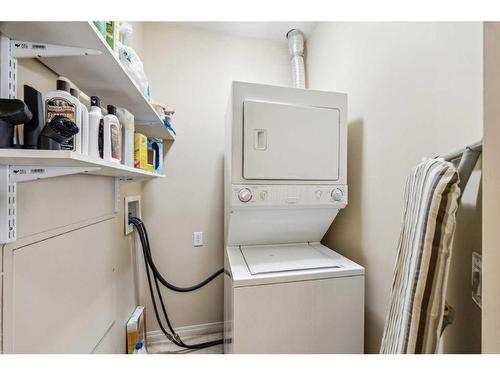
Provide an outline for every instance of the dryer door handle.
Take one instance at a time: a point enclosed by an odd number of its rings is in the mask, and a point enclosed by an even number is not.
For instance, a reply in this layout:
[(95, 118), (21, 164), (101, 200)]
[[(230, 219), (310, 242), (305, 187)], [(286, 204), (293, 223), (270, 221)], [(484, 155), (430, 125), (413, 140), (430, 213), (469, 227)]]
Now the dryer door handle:
[(256, 150), (263, 151), (267, 150), (267, 130), (265, 129), (255, 129), (254, 134), (254, 149)]

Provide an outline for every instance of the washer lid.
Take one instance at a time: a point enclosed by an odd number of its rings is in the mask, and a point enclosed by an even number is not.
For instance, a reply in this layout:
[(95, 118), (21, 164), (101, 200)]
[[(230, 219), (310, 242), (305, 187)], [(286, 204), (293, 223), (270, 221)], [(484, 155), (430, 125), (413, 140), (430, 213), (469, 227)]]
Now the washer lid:
[(340, 262), (326, 252), (309, 244), (282, 244), (279, 245), (240, 246), (241, 251), (249, 270), (252, 275), (267, 273), (325, 268), (341, 268), (342, 266)]

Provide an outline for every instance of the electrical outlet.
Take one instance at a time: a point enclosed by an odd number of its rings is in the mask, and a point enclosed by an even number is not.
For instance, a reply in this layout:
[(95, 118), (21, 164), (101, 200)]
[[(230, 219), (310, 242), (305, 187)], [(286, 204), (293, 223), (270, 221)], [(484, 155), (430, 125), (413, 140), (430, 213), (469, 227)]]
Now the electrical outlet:
[(203, 232), (194, 232), (193, 235), (193, 246), (195, 247), (199, 247), (203, 246)]
[(482, 306), (482, 299), (481, 301), (482, 293), (482, 258), (480, 254), (473, 252), (472, 257), (472, 298), (477, 305), (481, 308)]
[(129, 224), (129, 216), (133, 216), (136, 217), (141, 218), (141, 213), (140, 196), (127, 196), (124, 200), (124, 216), (125, 236), (133, 232), (134, 228), (132, 224)]

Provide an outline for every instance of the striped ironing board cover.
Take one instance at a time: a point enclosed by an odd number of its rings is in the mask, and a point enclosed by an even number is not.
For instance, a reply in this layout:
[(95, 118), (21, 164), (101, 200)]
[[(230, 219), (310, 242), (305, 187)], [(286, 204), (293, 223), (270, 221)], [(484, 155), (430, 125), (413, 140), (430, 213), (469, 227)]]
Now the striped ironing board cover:
[(390, 297), (390, 302), (384, 329), (380, 352), (388, 354), (417, 353), (436, 353), (439, 343), (445, 300), (446, 287), (456, 221), (456, 214), (460, 192), (458, 185), (459, 179), (456, 167), (452, 163), (439, 159), (428, 159), (416, 166), (406, 180), (402, 223)]

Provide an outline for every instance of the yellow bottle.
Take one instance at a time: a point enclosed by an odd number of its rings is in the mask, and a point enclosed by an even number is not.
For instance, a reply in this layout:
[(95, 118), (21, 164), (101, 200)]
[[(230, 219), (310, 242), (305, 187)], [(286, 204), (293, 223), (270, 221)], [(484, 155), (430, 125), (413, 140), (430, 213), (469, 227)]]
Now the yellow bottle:
[(148, 162), (147, 141), (147, 137), (140, 133), (135, 133), (134, 138), (134, 167), (137, 168), (147, 170)]

